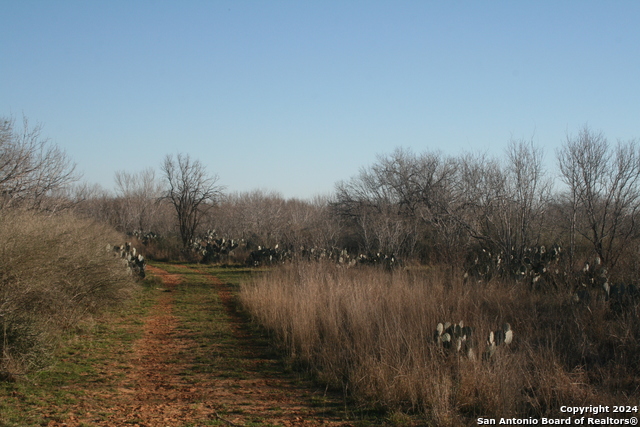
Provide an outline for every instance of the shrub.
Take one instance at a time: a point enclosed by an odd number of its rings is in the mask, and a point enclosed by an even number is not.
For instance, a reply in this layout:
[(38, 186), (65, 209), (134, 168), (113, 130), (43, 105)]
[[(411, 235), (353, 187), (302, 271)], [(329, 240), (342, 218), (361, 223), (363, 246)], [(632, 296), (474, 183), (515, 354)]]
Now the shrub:
[(44, 365), (48, 354), (58, 341), (61, 333), (85, 317), (127, 299), (135, 289), (135, 282), (123, 262), (106, 249), (107, 244), (123, 240), (117, 234), (108, 228), (89, 221), (80, 220), (69, 214), (50, 216), (29, 211), (0, 209), (0, 372), (15, 374), (24, 373)]

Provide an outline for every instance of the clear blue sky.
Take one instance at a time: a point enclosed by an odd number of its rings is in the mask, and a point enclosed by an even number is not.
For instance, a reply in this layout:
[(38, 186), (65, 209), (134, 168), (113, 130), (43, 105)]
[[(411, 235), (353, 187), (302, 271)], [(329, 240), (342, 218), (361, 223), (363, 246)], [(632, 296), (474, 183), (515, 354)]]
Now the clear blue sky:
[(44, 125), (44, 134), (62, 147), (77, 164), (86, 181), (112, 187), (115, 170), (137, 172), (148, 167), (158, 168), (165, 154), (186, 153), (201, 160), (229, 191), (260, 189), (277, 190), (287, 197), (305, 197), (332, 192), (336, 181), (347, 179), (399, 145), (419, 151), (437, 149), (454, 155), (466, 150), (486, 150), (500, 155), (510, 138), (532, 138), (544, 147), (550, 164), (567, 133), (575, 133), (586, 123), (612, 140), (640, 137), (640, 1), (632, 1), (192, 1), (92, 1), (0, 0), (0, 116), (25, 116)]

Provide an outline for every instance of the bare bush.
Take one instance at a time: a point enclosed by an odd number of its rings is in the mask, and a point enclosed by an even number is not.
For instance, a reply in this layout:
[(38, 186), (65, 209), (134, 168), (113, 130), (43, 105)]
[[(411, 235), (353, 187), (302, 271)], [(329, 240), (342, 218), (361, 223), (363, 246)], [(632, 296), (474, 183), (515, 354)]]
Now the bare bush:
[[(483, 155), (465, 155), (460, 158), (456, 189), (458, 205), (453, 217), (467, 232), (477, 248), (500, 257), (500, 267), (498, 273), (513, 276), (519, 274), (530, 249), (541, 244), (542, 231), (550, 224), (545, 222), (550, 195), (551, 181), (547, 178), (543, 166), (543, 152), (530, 141), (510, 141), (505, 161)], [(548, 240), (547, 246), (557, 242)]]
[(129, 298), (134, 288), (134, 282), (130, 272), (122, 262), (106, 249), (108, 243), (121, 240), (118, 235), (105, 226), (82, 220), (70, 215), (54, 216), (45, 216), (32, 212), (5, 209), (0, 212), (0, 327), (0, 370), (14, 373), (26, 372), (45, 364), (47, 354), (59, 339), (62, 332), (84, 317)]

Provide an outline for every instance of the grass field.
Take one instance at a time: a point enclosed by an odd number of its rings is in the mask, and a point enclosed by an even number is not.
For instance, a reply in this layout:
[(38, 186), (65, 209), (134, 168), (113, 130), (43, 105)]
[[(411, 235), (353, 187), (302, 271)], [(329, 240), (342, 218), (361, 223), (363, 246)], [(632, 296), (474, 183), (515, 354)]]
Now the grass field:
[[(576, 303), (570, 293), (536, 291), (522, 284), (497, 280), (487, 283), (465, 282), (460, 278), (435, 269), (418, 268), (389, 272), (376, 268), (345, 269), (332, 264), (303, 263), (287, 265), (257, 278), (242, 289), (241, 299), (257, 321), (270, 331), (291, 360), (312, 372), (321, 382), (346, 391), (360, 404), (399, 413), (420, 415), (426, 423), (445, 426), (474, 424), (478, 418), (565, 418), (562, 406), (627, 405), (637, 409), (640, 402), (638, 360), (640, 345), (637, 338), (639, 325), (637, 301), (621, 307), (601, 298), (587, 305)], [(473, 328), (473, 335), (458, 352), (438, 343), (434, 337), (437, 323), (462, 323)], [(504, 323), (511, 323), (513, 342), (496, 346), (493, 353), (488, 342), (490, 332), (501, 330)]]

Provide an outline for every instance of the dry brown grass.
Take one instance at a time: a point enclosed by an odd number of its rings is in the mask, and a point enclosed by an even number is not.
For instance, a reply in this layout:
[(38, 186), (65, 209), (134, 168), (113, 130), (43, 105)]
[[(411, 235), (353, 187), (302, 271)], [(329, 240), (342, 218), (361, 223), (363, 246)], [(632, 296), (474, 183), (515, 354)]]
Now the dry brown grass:
[[(257, 321), (269, 330), (295, 362), (307, 367), (322, 381), (345, 390), (362, 403), (391, 410), (421, 413), (438, 425), (455, 425), (480, 417), (546, 416), (558, 415), (560, 406), (633, 402), (637, 405), (639, 373), (634, 354), (638, 351), (639, 321), (628, 313), (637, 311), (637, 304), (617, 314), (603, 301), (596, 301), (589, 307), (575, 305), (568, 294), (533, 291), (521, 285), (497, 281), (488, 283), (464, 283), (458, 276), (432, 268), (387, 272), (374, 268), (345, 269), (328, 264), (303, 263), (284, 266), (259, 277), (241, 290), (241, 300)], [(475, 329), (474, 359), (443, 349), (434, 342), (433, 335), (438, 322), (461, 322)], [(510, 346), (500, 348), (491, 360), (483, 361), (483, 355), (489, 331), (498, 329), (505, 322), (510, 322), (514, 331), (514, 340)]]
[(81, 319), (106, 307), (128, 299), (135, 286), (132, 276), (121, 260), (107, 250), (107, 243), (120, 243), (120, 237), (109, 229), (89, 221), (80, 220), (70, 215), (45, 215), (28, 211), (8, 210), (0, 210), (0, 372), (6, 376), (27, 372), (40, 366), (45, 362), (47, 356), (62, 334)]

